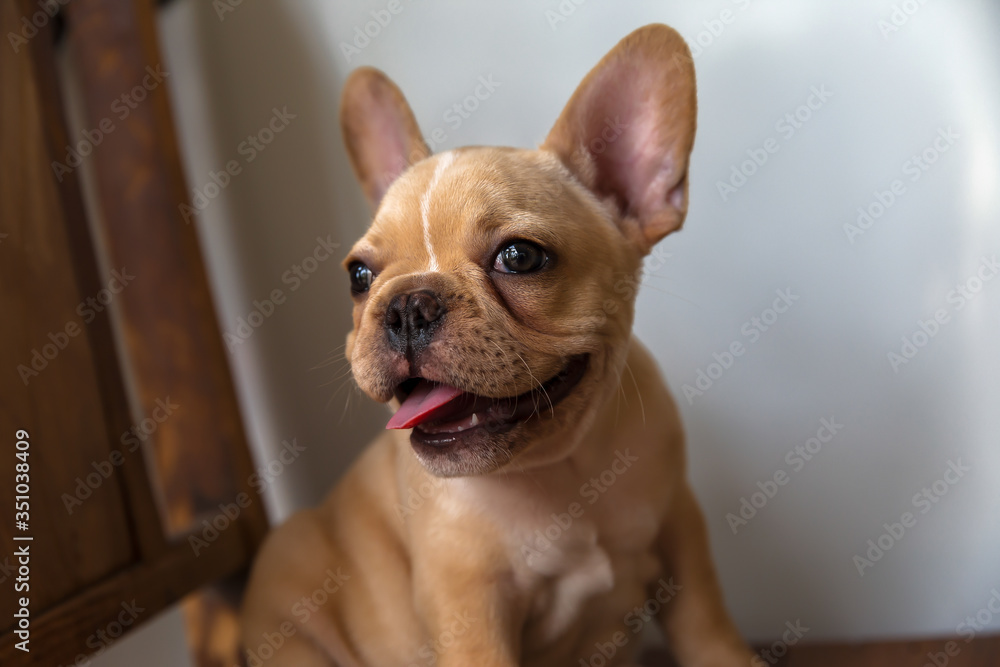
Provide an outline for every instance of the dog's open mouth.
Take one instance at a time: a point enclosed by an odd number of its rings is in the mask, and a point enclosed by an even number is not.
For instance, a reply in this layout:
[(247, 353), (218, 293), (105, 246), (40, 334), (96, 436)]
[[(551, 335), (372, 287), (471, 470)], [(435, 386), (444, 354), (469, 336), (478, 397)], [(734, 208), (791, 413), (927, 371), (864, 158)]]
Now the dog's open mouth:
[(395, 396), (402, 402), (400, 407), (387, 424), (386, 429), (400, 429), (413, 428), (416, 435), (429, 444), (447, 445), (457, 439), (460, 434), (476, 429), (484, 429), (491, 432), (505, 431), (517, 424), (543, 415), (553, 410), (558, 403), (569, 394), (582, 378), (587, 369), (589, 354), (573, 356), (562, 370), (538, 387), (517, 396), (502, 398), (483, 397), (448, 385), (433, 382), (420, 378), (411, 378), (397, 387)]

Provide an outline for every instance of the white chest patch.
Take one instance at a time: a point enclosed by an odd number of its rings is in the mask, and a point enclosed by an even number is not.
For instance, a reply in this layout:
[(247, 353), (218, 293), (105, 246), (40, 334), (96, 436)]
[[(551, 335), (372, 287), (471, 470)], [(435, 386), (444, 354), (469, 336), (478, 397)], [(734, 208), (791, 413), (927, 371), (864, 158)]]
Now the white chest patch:
[(564, 569), (552, 583), (551, 597), (547, 602), (547, 610), (540, 620), (539, 635), (542, 641), (551, 641), (566, 631), (578, 618), (588, 599), (597, 594), (609, 592), (614, 586), (614, 575), (611, 561), (606, 551), (596, 544), (577, 555), (578, 559), (563, 563)]
[(439, 182), (444, 171), (453, 163), (455, 155), (453, 152), (447, 152), (440, 155), (428, 187), (420, 199), (420, 208), (425, 246), (429, 257), (429, 271), (438, 271), (439, 267), (433, 248), (430, 235), (430, 227), (429, 214), (430, 200)]

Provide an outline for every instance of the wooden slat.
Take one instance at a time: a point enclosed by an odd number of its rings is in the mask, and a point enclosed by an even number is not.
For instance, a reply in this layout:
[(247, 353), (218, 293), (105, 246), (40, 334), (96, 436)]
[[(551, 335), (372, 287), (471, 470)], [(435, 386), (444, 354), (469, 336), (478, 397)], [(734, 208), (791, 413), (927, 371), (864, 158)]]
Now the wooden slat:
[[(79, 655), (89, 655), (96, 650), (109, 645), (101, 637), (119, 633), (113, 623), (122, 621), (119, 615), (134, 616), (134, 623), (124, 627), (124, 631), (131, 631), (152, 619), (160, 611), (179, 599), (190, 590), (217, 580), (239, 570), (252, 555), (244, 536), (235, 530), (221, 532), (216, 541), (196, 556), (186, 541), (170, 549), (154, 562), (141, 564), (118, 574), (32, 620), (31, 653), (27, 654), (15, 648), (16, 637), (10, 634), (0, 636), (0, 664), (6, 666), (73, 664)], [(126, 613), (133, 601), (142, 611), (137, 614)]]
[[(79, 242), (68, 229), (71, 215), (83, 222), (78, 211), (66, 211), (50, 164), (45, 117), (47, 104), (37, 83), (32, 50), (51, 46), (49, 25), (14, 52), (9, 43), (0, 52), (0, 220), (0, 310), (0, 492), (0, 563), (15, 550), (11, 532), (34, 537), (31, 547), (31, 609), (37, 613), (135, 560), (119, 476), (94, 477), (96, 489), (82, 488), (83, 504), (68, 512), (62, 497), (75, 495), (79, 482), (95, 471), (93, 464), (108, 461), (114, 436), (109, 432), (101, 366), (93, 351), (108, 334), (107, 319), (100, 315), (87, 325), (77, 306), (100, 289), (93, 266), (79, 263)], [(14, 526), (14, 433), (19, 428), (30, 432), (30, 530), (21, 533)], [(0, 34), (21, 33), (20, 14), (12, 2), (0, 3)], [(11, 628), (15, 598), (12, 579), (7, 581), (0, 599), (0, 630)], [(32, 368), (33, 350), (52, 359), (37, 357)]]
[[(84, 110), (88, 127), (96, 127), (106, 118), (114, 118), (115, 127), (92, 157), (102, 215), (101, 227), (111, 266), (134, 266), (135, 282), (119, 296), (121, 337), (132, 388), (142, 413), (151, 413), (157, 401), (169, 396), (180, 407), (176, 414), (160, 425), (155, 435), (153, 457), (164, 499), (166, 529), (174, 534), (187, 530), (203, 512), (217, 512), (218, 503), (229, 503), (242, 491), (255, 499), (240, 518), (249, 539), (256, 543), (267, 529), (264, 511), (248, 481), (252, 470), (236, 399), (194, 228), (185, 222), (178, 206), (187, 202), (163, 73), (169, 71), (162, 63), (157, 46), (152, 3), (147, 0), (75, 0), (67, 5), (69, 38), (84, 93)], [(130, 96), (129, 114), (123, 119), (113, 114), (122, 95)]]
[[(871, 667), (904, 666), (921, 667), (926, 664), (934, 664), (928, 654), (932, 654), (942, 667), (997, 667), (1000, 663), (1000, 636), (982, 636), (968, 642), (963, 638), (903, 642), (899, 641), (850, 645), (846, 644), (833, 645), (829, 644), (806, 645), (792, 648), (786, 661), (780, 664), (786, 667), (841, 667), (847, 665), (854, 667)], [(955, 655), (949, 655), (945, 652), (949, 647)]]
[[(114, 473), (123, 484), (121, 504), (130, 521), (131, 535), (140, 557), (152, 558), (165, 550), (166, 543), (145, 466), (146, 446), (131, 452), (132, 444), (122, 443), (122, 437), (134, 426), (118, 359), (109, 308), (93, 314), (94, 319), (88, 324), (90, 349), (95, 365), (107, 432), (111, 437), (110, 448), (122, 453), (124, 462)], [(81, 191), (80, 169), (58, 175), (51, 165), (45, 172), (55, 185), (60, 213), (68, 238), (72, 260), (70, 265), (79, 290), (91, 297), (99, 296), (106, 282), (98, 268), (97, 255)], [(39, 114), (45, 134), (47, 153), (42, 159), (48, 164), (67, 163), (67, 147), (79, 143), (70, 137), (64, 116), (52, 39), (44, 32), (33, 39), (24, 57), (30, 59), (39, 102)], [(20, 8), (24, 15), (37, 13), (37, 7), (29, 0), (20, 0)], [(78, 471), (83, 478), (92, 471), (87, 469)], [(52, 31), (54, 22), (45, 26), (45, 31)]]
[[(937, 662), (939, 667), (1000, 667), (1000, 636), (978, 636), (968, 643), (964, 637), (914, 641), (877, 642), (853, 644), (806, 644), (790, 647), (787, 653), (780, 649), (781, 657), (761, 653), (770, 647), (756, 646), (760, 660), (759, 665), (773, 665), (777, 667), (920, 667)], [(665, 651), (656, 650), (643, 657), (643, 664), (659, 667), (678, 667)]]

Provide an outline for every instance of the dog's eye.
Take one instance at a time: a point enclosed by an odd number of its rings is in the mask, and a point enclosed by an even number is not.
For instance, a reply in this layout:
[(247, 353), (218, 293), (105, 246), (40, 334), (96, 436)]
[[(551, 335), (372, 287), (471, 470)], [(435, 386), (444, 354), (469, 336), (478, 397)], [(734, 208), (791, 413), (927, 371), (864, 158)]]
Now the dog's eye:
[(516, 241), (501, 249), (495, 259), (493, 269), (503, 273), (527, 273), (539, 270), (547, 263), (548, 257), (542, 248), (536, 244), (528, 241)]
[(360, 262), (354, 262), (349, 265), (348, 269), (351, 285), (351, 289), (354, 294), (360, 294), (368, 291), (374, 278), (374, 275), (370, 268)]

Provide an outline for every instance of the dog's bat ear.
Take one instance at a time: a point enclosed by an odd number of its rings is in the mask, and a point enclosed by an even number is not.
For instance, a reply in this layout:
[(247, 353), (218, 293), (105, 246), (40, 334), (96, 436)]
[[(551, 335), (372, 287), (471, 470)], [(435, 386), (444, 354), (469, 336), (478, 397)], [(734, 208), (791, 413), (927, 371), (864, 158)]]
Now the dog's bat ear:
[(577, 88), (541, 148), (553, 152), (591, 190), (602, 200), (612, 199), (620, 214), (622, 231), (643, 252), (648, 252), (656, 242), (682, 226), (688, 205), (687, 169), (696, 129), (696, 92), (693, 60), (684, 39), (670, 27), (652, 23), (626, 36), (592, 69)]
[(405, 169), (428, 156), (430, 152), (422, 136), (412, 111), (400, 90), (383, 72), (370, 67), (362, 67), (352, 72), (344, 86), (340, 110), (341, 127), (345, 144), (355, 173), (373, 209), (377, 207), (388, 188)]

